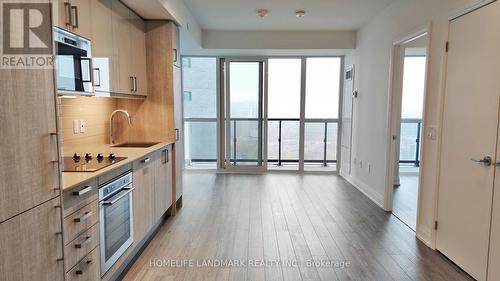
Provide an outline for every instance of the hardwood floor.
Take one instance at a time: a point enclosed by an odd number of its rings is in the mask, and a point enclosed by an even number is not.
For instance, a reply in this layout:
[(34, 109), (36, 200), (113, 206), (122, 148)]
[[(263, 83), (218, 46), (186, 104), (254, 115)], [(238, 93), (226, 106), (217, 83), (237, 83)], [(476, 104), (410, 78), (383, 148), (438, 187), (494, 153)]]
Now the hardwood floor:
[[(278, 174), (256, 175), (220, 175), (201, 173), (186, 173), (184, 177), (184, 204), (175, 217), (169, 218), (127, 274), (124, 280), (239, 280), (399, 280), (453, 281), (472, 280), (444, 258), (418, 241), (410, 229), (396, 218), (386, 213), (344, 180), (333, 175), (298, 175)], [(204, 266), (203, 262), (224, 262), (239, 260), (245, 262), (244, 266)], [(250, 266), (249, 261), (256, 261), (254, 266)]]
[(417, 211), (418, 199), (418, 191), (419, 177), (418, 173), (400, 173), (400, 186), (394, 188), (393, 199), (393, 214), (395, 215), (410, 227), (414, 230), (416, 229)]

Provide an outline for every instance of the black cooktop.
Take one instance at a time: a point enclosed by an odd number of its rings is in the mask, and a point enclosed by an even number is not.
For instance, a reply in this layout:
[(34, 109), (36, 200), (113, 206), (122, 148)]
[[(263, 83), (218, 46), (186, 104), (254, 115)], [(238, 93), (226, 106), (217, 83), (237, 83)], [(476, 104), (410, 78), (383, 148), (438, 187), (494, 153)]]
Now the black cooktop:
[(63, 172), (94, 172), (114, 164), (123, 160), (127, 159), (127, 157), (105, 157), (99, 158), (95, 157), (88, 159), (82, 157), (76, 160), (75, 157), (63, 157), (64, 164), (63, 167)]

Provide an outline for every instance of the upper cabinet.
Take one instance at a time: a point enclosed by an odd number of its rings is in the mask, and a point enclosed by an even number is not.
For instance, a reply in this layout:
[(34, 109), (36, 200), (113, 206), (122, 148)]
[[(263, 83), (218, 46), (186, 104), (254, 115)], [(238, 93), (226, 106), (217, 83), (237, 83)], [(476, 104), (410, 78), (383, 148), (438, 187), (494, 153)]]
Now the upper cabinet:
[(171, 25), (172, 29), (172, 49), (173, 55), (172, 53), (173, 64), (176, 66), (181, 67), (181, 63), (180, 46), (180, 40), (179, 29), (172, 21)]
[(69, 0), (67, 1), (59, 1), (58, 3), (59, 7), (58, 24), (59, 27), (77, 34), (89, 39), (91, 39), (92, 32), (91, 29), (91, 6), (93, 1), (99, 1), (97, 0)]
[(91, 40), (92, 50), (93, 85), (95, 93), (110, 93), (114, 94), (147, 96), (146, 57), (146, 47), (145, 22), (118, 0), (68, 0), (59, 4), (59, 18), (57, 25), (62, 28)]

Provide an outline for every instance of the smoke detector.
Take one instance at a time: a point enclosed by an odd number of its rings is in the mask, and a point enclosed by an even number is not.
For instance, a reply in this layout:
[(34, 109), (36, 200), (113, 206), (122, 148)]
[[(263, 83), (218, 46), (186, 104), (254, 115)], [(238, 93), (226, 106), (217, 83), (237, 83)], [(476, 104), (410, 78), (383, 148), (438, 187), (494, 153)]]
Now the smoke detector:
[(295, 16), (298, 18), (301, 18), (305, 16), (306, 15), (306, 11), (304, 10), (298, 10), (295, 12)]
[(257, 11), (257, 15), (262, 18), (266, 17), (268, 14), (268, 10), (266, 9), (258, 9)]

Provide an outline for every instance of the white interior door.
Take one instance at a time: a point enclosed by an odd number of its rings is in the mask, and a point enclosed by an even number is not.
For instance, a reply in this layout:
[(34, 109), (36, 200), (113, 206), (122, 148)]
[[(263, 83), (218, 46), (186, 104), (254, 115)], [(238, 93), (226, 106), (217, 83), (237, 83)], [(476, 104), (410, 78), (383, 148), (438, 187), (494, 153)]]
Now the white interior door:
[(344, 72), (344, 85), (342, 103), (342, 120), (341, 149), (341, 161), (340, 170), (341, 174), (346, 176), (351, 174), (351, 152), (352, 130), (353, 103), (354, 81), (354, 64), (353, 66), (347, 67)]
[(454, 20), (450, 24), (448, 64), (441, 153), (438, 212), (437, 249), (466, 271), (477, 280), (486, 280), (494, 177), (495, 167), (486, 163), (475, 162), (487, 158), (495, 159), (496, 153), (500, 82), (500, 33), (497, 28), (500, 24), (500, 11), (498, 2), (489, 5)]

